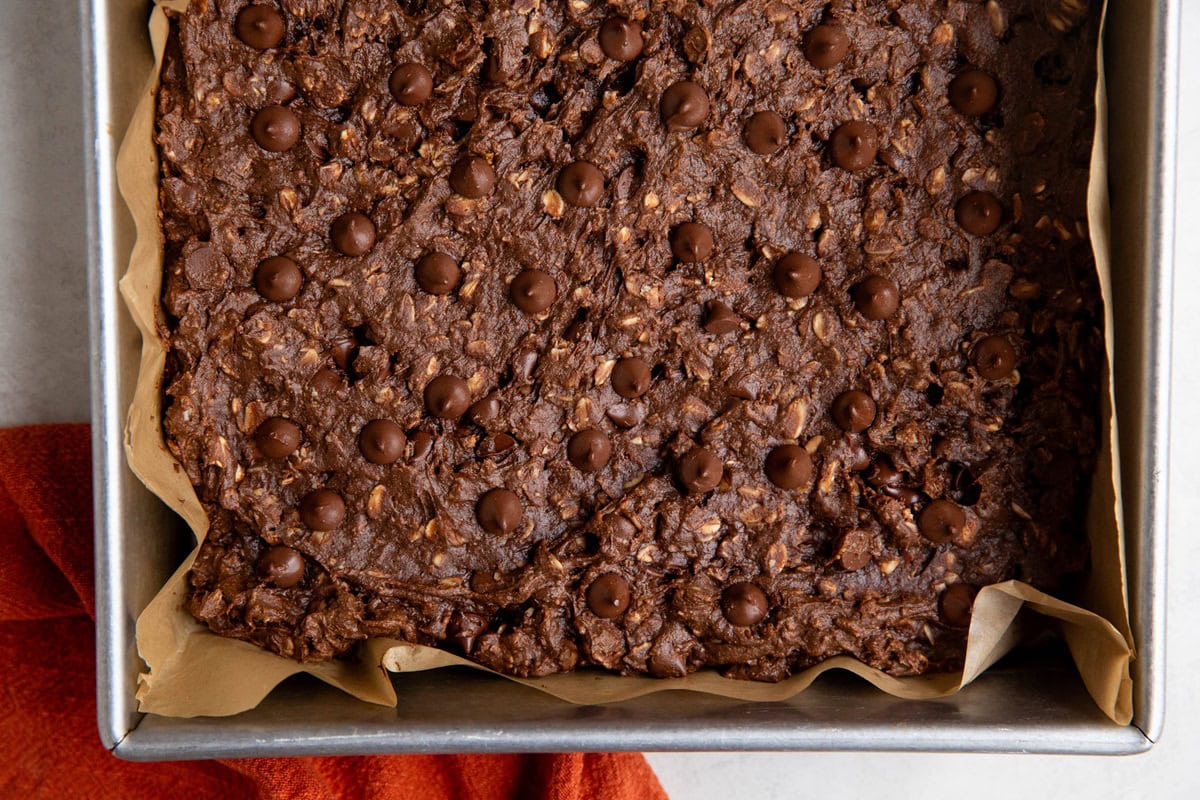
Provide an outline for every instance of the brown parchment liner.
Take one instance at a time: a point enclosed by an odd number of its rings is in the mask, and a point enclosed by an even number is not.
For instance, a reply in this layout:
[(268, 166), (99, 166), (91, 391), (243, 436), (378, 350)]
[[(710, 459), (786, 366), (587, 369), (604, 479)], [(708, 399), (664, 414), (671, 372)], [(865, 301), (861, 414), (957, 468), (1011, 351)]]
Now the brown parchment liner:
[[(658, 691), (685, 689), (744, 700), (775, 701), (793, 697), (828, 669), (846, 669), (896, 698), (915, 699), (942, 697), (957, 692), (1022, 640), (1022, 619), (1031, 612), (1055, 619), (1092, 698), (1115, 723), (1128, 724), (1132, 715), (1132, 682), (1128, 671), (1133, 652), (1128, 618), (1117, 449), (1111, 374), (1113, 331), (1110, 272), (1104, 76), (1101, 68), (1096, 90), (1096, 124), (1088, 199), (1089, 226), (1105, 305), (1105, 338), (1108, 355), (1103, 375), (1101, 450), (1090, 498), (1087, 526), (1092, 550), (1091, 567), (1077, 605), (1068, 604), (1015, 580), (983, 588), (975, 603), (963, 673), (895, 678), (849, 657), (835, 657), (775, 684), (726, 679), (711, 669), (673, 680), (585, 671), (529, 680), (505, 677), (573, 703), (595, 704), (623, 700)], [(457, 665), (484, 668), (442, 650), (385, 639), (368, 640), (357, 659), (303, 665), (241, 641), (215, 635), (183, 609), (187, 574), (197, 553), (194, 549), (137, 619), (136, 644), (149, 670), (141, 675), (137, 695), (141, 711), (170, 716), (227, 716), (255, 707), (280, 681), (302, 671), (368, 702), (395, 706), (398, 697), (387, 671), (408, 672)], [(137, 240), (119, 288), (143, 337), (139, 376), (127, 421), (125, 447), (129, 465), (148, 488), (185, 519), (199, 542), (207, 533), (208, 519), (189, 480), (165, 446), (161, 424), (162, 388), (166, 349), (158, 327), (163, 270), (163, 244), (157, 214), (159, 167), (154, 139), (155, 99), (168, 26), (163, 7), (185, 12), (188, 0), (156, 0), (149, 25), (155, 63), (117, 157), (118, 184), (137, 226)]]

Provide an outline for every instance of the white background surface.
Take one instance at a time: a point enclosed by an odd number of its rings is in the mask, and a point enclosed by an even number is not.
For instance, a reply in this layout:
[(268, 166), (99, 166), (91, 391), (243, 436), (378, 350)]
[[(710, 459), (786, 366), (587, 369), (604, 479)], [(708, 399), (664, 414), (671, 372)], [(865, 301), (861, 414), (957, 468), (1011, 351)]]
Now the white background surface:
[[(1200, 746), (1200, 693), (1195, 687), (1200, 668), (1200, 580), (1200, 538), (1194, 529), (1200, 516), (1200, 428), (1189, 416), (1200, 404), (1200, 373), (1190, 345), (1200, 341), (1200, 278), (1200, 225), (1200, 148), (1188, 145), (1200, 137), (1200, 48), (1200, 2), (1184, 1), (1178, 212), (1179, 234), (1176, 251), (1171, 514), (1170, 598), (1167, 720), (1164, 738), (1149, 754), (1129, 758), (860, 754), (653, 754), (648, 757), (674, 800), (743, 798), (964, 797), (1200, 798), (1200, 770), (1195, 764)], [(86, 419), (89, 414), (85, 246), (77, 9), (71, 0), (42, 3), (0, 0), (0, 426)]]

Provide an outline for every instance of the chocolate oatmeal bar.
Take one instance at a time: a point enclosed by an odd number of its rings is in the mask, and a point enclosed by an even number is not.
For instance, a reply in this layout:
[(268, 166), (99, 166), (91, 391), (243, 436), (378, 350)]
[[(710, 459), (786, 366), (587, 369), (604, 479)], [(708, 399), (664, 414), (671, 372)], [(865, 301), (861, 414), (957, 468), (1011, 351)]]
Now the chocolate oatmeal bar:
[(164, 243), (165, 437), (208, 512), (211, 528), (190, 574), (189, 610), (213, 630), (303, 661), (340, 657), (371, 636), (444, 647), (497, 670), (527, 677), (587, 667), (673, 677), (711, 666), (730, 676), (773, 681), (840, 653), (898, 676), (959, 668), (977, 588), (1013, 578), (1061, 592), (1087, 564), (1083, 506), (1096, 457), (1103, 344), (1098, 282), (1085, 219), (1099, 5), (1070, 0), (610, 0), (196, 0), (172, 21), (156, 117)]

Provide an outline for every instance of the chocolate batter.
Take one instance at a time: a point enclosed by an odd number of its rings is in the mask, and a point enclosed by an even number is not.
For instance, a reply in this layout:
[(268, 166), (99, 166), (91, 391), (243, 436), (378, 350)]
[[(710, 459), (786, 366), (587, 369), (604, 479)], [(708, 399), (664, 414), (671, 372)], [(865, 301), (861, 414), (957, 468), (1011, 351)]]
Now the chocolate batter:
[(163, 337), (169, 342), (165, 434), (211, 517), (211, 530), (192, 571), (188, 609), (214, 630), (304, 661), (341, 657), (367, 636), (388, 636), (447, 648), (507, 674), (542, 675), (586, 666), (672, 677), (710, 666), (734, 677), (773, 680), (840, 653), (900, 676), (959, 667), (977, 588), (1013, 577), (1060, 592), (1087, 563), (1083, 511), (1096, 453), (1102, 342), (1098, 285), (1085, 222), (1097, 16), (1068, 1), (522, 0), (197, 0), (173, 20), (157, 104), (165, 261)]

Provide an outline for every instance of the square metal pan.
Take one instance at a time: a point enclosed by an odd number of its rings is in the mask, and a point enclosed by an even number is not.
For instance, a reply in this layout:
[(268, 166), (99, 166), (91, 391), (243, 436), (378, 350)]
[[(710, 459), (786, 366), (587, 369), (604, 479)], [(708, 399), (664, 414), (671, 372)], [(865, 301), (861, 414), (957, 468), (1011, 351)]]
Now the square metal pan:
[(128, 471), (123, 454), (123, 424), (138, 368), (139, 336), (119, 297), (116, 285), (134, 241), (131, 221), (117, 192), (114, 171), (116, 150), (150, 65), (146, 0), (81, 0), (86, 113), (96, 546), (98, 724), (102, 741), (120, 757), (139, 760), (357, 753), (618, 750), (885, 750), (1128, 754), (1148, 750), (1161, 733), (1164, 712), (1167, 513), (1166, 505), (1179, 0), (1111, 0), (1106, 41), (1111, 110), (1110, 155), (1113, 210), (1117, 348), (1115, 367), (1124, 484), (1131, 611), (1137, 650), (1133, 725), (1115, 726), (1094, 708), (1062, 647), (1049, 647), (1011, 657), (952, 699), (917, 702), (899, 701), (847, 676), (830, 676), (789, 702), (755, 704), (673, 691), (600, 707), (573, 706), (511, 683), (461, 670), (398, 676), (399, 708), (372, 707), (305, 679), (290, 680), (257, 709), (230, 718), (172, 719), (137, 713), (134, 695), (140, 663), (134, 644), (134, 619), (186, 553), (187, 540), (172, 514)]

